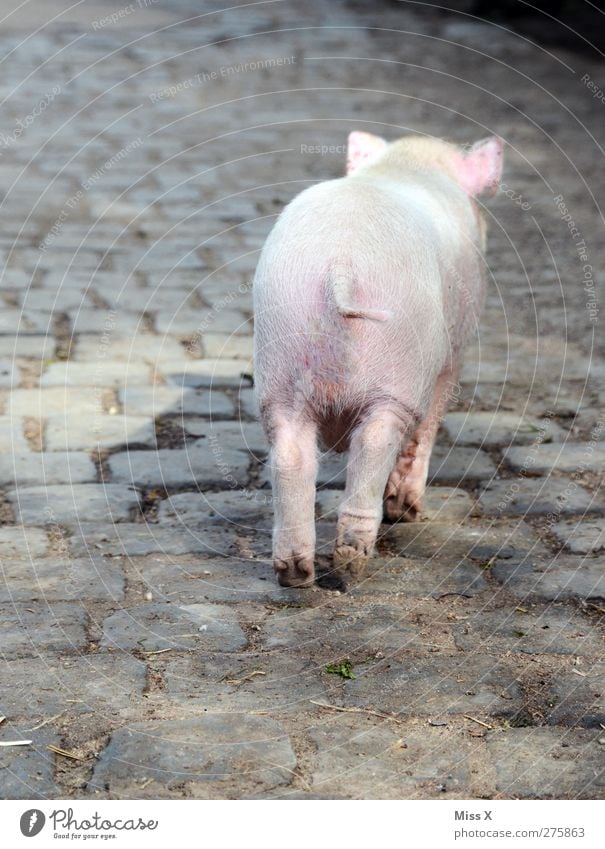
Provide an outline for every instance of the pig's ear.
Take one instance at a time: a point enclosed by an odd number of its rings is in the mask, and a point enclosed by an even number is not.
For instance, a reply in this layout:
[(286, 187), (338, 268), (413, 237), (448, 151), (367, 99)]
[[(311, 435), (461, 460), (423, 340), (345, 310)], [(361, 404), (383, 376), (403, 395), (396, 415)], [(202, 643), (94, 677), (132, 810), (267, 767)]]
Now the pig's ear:
[(494, 195), (498, 188), (502, 173), (503, 151), (504, 142), (500, 138), (493, 136), (478, 142), (468, 151), (461, 156), (457, 163), (457, 175), (460, 182), (467, 194), (473, 197), (483, 194)]
[(361, 166), (367, 164), (378, 157), (387, 146), (387, 142), (382, 138), (372, 134), (360, 131), (353, 131), (348, 136), (347, 159), (347, 167), (346, 171), (347, 175), (351, 174)]

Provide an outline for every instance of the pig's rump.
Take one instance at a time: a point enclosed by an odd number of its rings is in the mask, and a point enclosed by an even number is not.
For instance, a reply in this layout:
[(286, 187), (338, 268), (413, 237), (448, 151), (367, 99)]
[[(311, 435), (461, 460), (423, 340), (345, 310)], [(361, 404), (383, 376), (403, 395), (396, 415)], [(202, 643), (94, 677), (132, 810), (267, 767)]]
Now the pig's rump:
[[(328, 430), (321, 428), (326, 442), (334, 446), (366, 410), (382, 405), (422, 419), (430, 400), (432, 387), (446, 357), (442, 322), (433, 320), (432, 312), (410, 305), (409, 313), (400, 306), (395, 318), (385, 324), (361, 318), (343, 318), (330, 304), (329, 283), (317, 284), (317, 296), (295, 311), (294, 319), (281, 308), (270, 311), (268, 332), (257, 331), (256, 344), (257, 370), (264, 376), (257, 389), (262, 412), (269, 406), (310, 412), (321, 426), (329, 424)], [(389, 307), (388, 300), (383, 299), (381, 306)]]
[[(373, 187), (362, 186), (364, 198), (351, 192), (350, 183), (332, 199), (324, 184), (303, 194), (286, 209), (267, 242), (258, 267), (254, 286), (255, 308), (255, 352), (258, 397), (264, 417), (276, 408), (307, 413), (315, 418), (327, 444), (340, 448), (346, 447), (346, 435), (364, 412), (381, 405), (419, 420), (426, 415), (435, 381), (459, 342), (451, 336), (452, 316), (448, 316), (448, 276), (444, 271), (443, 255), (454, 255), (429, 215), (415, 207), (407, 208)], [(348, 281), (348, 299), (359, 310), (384, 311), (389, 317), (384, 321), (345, 316), (339, 311), (334, 285), (343, 287)], [(318, 203), (301, 203), (312, 191), (318, 195)]]

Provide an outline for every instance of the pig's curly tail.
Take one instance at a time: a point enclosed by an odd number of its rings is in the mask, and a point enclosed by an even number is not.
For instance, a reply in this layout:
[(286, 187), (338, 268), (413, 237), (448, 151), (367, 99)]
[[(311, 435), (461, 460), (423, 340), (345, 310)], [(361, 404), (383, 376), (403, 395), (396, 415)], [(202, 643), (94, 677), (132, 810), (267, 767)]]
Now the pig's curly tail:
[(352, 304), (353, 272), (351, 266), (347, 263), (339, 262), (332, 265), (330, 270), (329, 279), (330, 287), (336, 308), (339, 314), (345, 318), (357, 318), (382, 322), (387, 321), (393, 317), (390, 310), (366, 308)]

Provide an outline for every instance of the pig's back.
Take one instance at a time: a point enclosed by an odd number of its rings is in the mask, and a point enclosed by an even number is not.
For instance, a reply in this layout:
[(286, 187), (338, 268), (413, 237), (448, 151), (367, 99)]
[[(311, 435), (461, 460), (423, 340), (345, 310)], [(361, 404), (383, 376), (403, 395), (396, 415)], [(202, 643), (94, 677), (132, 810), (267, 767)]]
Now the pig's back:
[[(356, 397), (377, 391), (405, 396), (406, 405), (425, 407), (435, 378), (443, 366), (450, 345), (446, 294), (443, 290), (443, 267), (457, 251), (456, 239), (466, 238), (450, 226), (431, 193), (366, 180), (349, 178), (316, 185), (295, 198), (283, 212), (264, 246), (255, 277), (255, 346), (258, 372), (272, 375), (273, 384), (324, 385), (337, 395), (339, 386), (347, 397)], [(336, 307), (332, 289), (334, 269), (351, 274), (350, 297), (359, 308), (388, 310), (393, 317), (387, 322), (342, 317)]]

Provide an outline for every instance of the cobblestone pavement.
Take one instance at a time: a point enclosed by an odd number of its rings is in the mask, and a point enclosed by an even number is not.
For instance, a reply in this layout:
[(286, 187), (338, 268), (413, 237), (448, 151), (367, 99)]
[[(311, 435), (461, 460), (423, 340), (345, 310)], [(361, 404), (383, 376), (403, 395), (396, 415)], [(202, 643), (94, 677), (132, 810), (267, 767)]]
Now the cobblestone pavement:
[[(595, 94), (604, 73), (590, 56), (546, 49), (500, 27), (403, 3), (260, 2), (215, 14), (220, 4), (137, 2), (122, 6), (86, 1), (65, 14), (68, 2), (32, 3), (3, 22), (0, 155), (2, 276), (0, 325), (1, 651), (0, 742), (29, 738), (32, 745), (0, 749), (0, 790), (2, 797), (605, 798), (604, 558), (605, 368), (597, 291), (603, 279), (602, 221), (598, 204), (605, 182), (598, 143), (605, 107)], [(251, 277), (260, 245), (282, 206), (306, 185), (342, 173), (345, 134), (355, 127), (394, 137), (411, 130), (469, 142), (495, 131), (508, 141), (505, 183), (489, 206), (491, 276), (485, 313), (435, 452), (424, 520), (420, 524), (384, 526), (369, 574), (356, 586), (287, 591), (276, 586), (270, 563), (271, 501), (251, 385)], [(318, 498), (320, 561), (326, 566), (343, 472), (340, 457), (325, 456)]]

